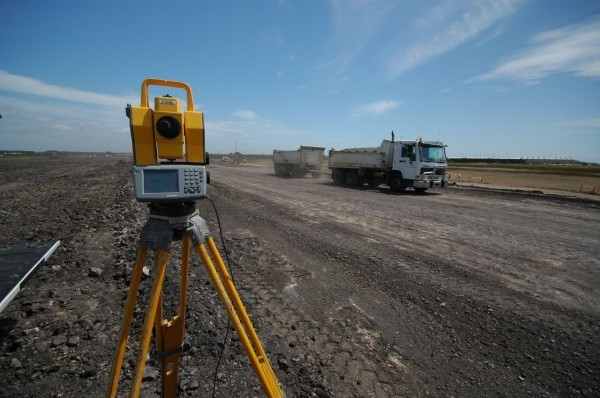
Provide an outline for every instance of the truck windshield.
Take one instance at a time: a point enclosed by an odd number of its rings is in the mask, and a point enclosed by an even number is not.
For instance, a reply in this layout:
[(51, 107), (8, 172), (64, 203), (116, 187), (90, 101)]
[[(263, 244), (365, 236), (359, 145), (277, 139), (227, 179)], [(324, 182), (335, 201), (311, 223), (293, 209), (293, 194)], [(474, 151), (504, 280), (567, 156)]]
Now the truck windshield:
[(446, 162), (445, 151), (443, 146), (436, 146), (424, 144), (419, 145), (420, 154), (421, 162), (429, 162), (444, 163)]

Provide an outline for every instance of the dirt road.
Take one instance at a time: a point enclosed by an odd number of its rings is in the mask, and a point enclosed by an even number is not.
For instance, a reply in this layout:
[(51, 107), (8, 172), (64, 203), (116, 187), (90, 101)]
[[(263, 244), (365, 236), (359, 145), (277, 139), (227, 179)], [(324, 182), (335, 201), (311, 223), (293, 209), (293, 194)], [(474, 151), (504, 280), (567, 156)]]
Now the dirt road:
[[(209, 193), (219, 212), (229, 259), (239, 290), (288, 397), (541, 396), (600, 396), (600, 207), (597, 203), (537, 195), (513, 194), (451, 187), (421, 195), (412, 193), (392, 194), (386, 188), (350, 189), (334, 186), (328, 178), (280, 179), (270, 167), (212, 165)], [(139, 231), (144, 222), (145, 207), (133, 200), (129, 169), (106, 161), (69, 164), (53, 168), (29, 164), (10, 168), (1, 162), (3, 186), (0, 190), (1, 226), (5, 232), (0, 245), (57, 238), (64, 242), (49, 265), (38, 273), (1, 316), (0, 368), (6, 376), (0, 385), (6, 396), (100, 396), (104, 390)], [(224, 346), (225, 352), (216, 380), (216, 396), (262, 396), (237, 340), (223, 344), (226, 319), (200, 269), (191, 275), (185, 352), (180, 383), (182, 396), (210, 396), (217, 359)], [(199, 210), (220, 243), (216, 218), (209, 201), (198, 201)], [(151, 360), (143, 396), (155, 396), (159, 380)], [(88, 276), (91, 265), (106, 271), (99, 277)], [(132, 354), (124, 370), (124, 384), (131, 375)]]

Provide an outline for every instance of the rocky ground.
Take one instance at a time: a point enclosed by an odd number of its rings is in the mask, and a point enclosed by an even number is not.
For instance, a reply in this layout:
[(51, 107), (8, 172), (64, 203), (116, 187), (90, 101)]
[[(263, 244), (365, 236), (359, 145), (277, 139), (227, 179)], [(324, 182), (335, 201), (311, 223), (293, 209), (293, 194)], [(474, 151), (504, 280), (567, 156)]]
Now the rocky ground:
[[(334, 186), (328, 178), (280, 179), (270, 167), (211, 165), (212, 181), (208, 191), (220, 215), (221, 231), (212, 205), (205, 199), (196, 205), (207, 222), (225, 259), (229, 260), (235, 282), (287, 397), (537, 396), (541, 397), (600, 396), (600, 243), (600, 206), (597, 201), (540, 194), (454, 187), (421, 195), (413, 193), (393, 194), (384, 188), (348, 189)], [(140, 231), (147, 218), (147, 206), (134, 201), (130, 167), (113, 158), (77, 159), (0, 160), (0, 246), (60, 239), (61, 246), (0, 315), (0, 397), (100, 397), (105, 393)], [(187, 301), (186, 343), (180, 369), (179, 396), (264, 397), (258, 382), (195, 253)], [(135, 362), (135, 347), (152, 278), (145, 276), (119, 387), (119, 395), (126, 395)], [(165, 314), (171, 317), (178, 292), (179, 264), (175, 242), (165, 284)], [(160, 396), (160, 370), (153, 356), (149, 355), (141, 393), (143, 397)]]

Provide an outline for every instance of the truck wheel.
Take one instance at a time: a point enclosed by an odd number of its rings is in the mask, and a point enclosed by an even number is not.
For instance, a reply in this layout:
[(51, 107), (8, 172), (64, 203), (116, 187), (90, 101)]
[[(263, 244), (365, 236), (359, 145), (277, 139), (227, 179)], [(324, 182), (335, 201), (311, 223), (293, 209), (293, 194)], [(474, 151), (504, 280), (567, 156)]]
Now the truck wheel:
[(356, 170), (348, 170), (346, 174), (346, 181), (347, 185), (352, 186), (358, 186), (359, 184), (359, 178), (358, 174)]
[(282, 164), (278, 164), (276, 165), (275, 166), (275, 174), (279, 177), (289, 177), (291, 169), (286, 165)]
[(345, 171), (342, 169), (333, 169), (332, 174), (332, 178), (333, 180), (336, 185), (344, 185), (344, 184), (346, 180)]
[(287, 178), (291, 176), (293, 169), (291, 165), (283, 165), (283, 177)]
[(404, 192), (406, 188), (406, 187), (401, 174), (398, 173), (393, 175), (391, 180), (390, 183), (390, 189), (394, 192)]

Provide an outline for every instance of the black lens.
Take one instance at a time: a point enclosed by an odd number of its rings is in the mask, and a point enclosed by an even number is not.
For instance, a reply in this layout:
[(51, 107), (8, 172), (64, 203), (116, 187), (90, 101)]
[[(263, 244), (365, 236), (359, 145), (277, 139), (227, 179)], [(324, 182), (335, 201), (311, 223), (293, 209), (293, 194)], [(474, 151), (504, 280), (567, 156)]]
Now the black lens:
[(160, 135), (167, 139), (171, 139), (176, 138), (180, 134), (181, 130), (181, 125), (179, 121), (173, 117), (169, 116), (163, 116), (158, 120), (156, 124), (156, 128)]

